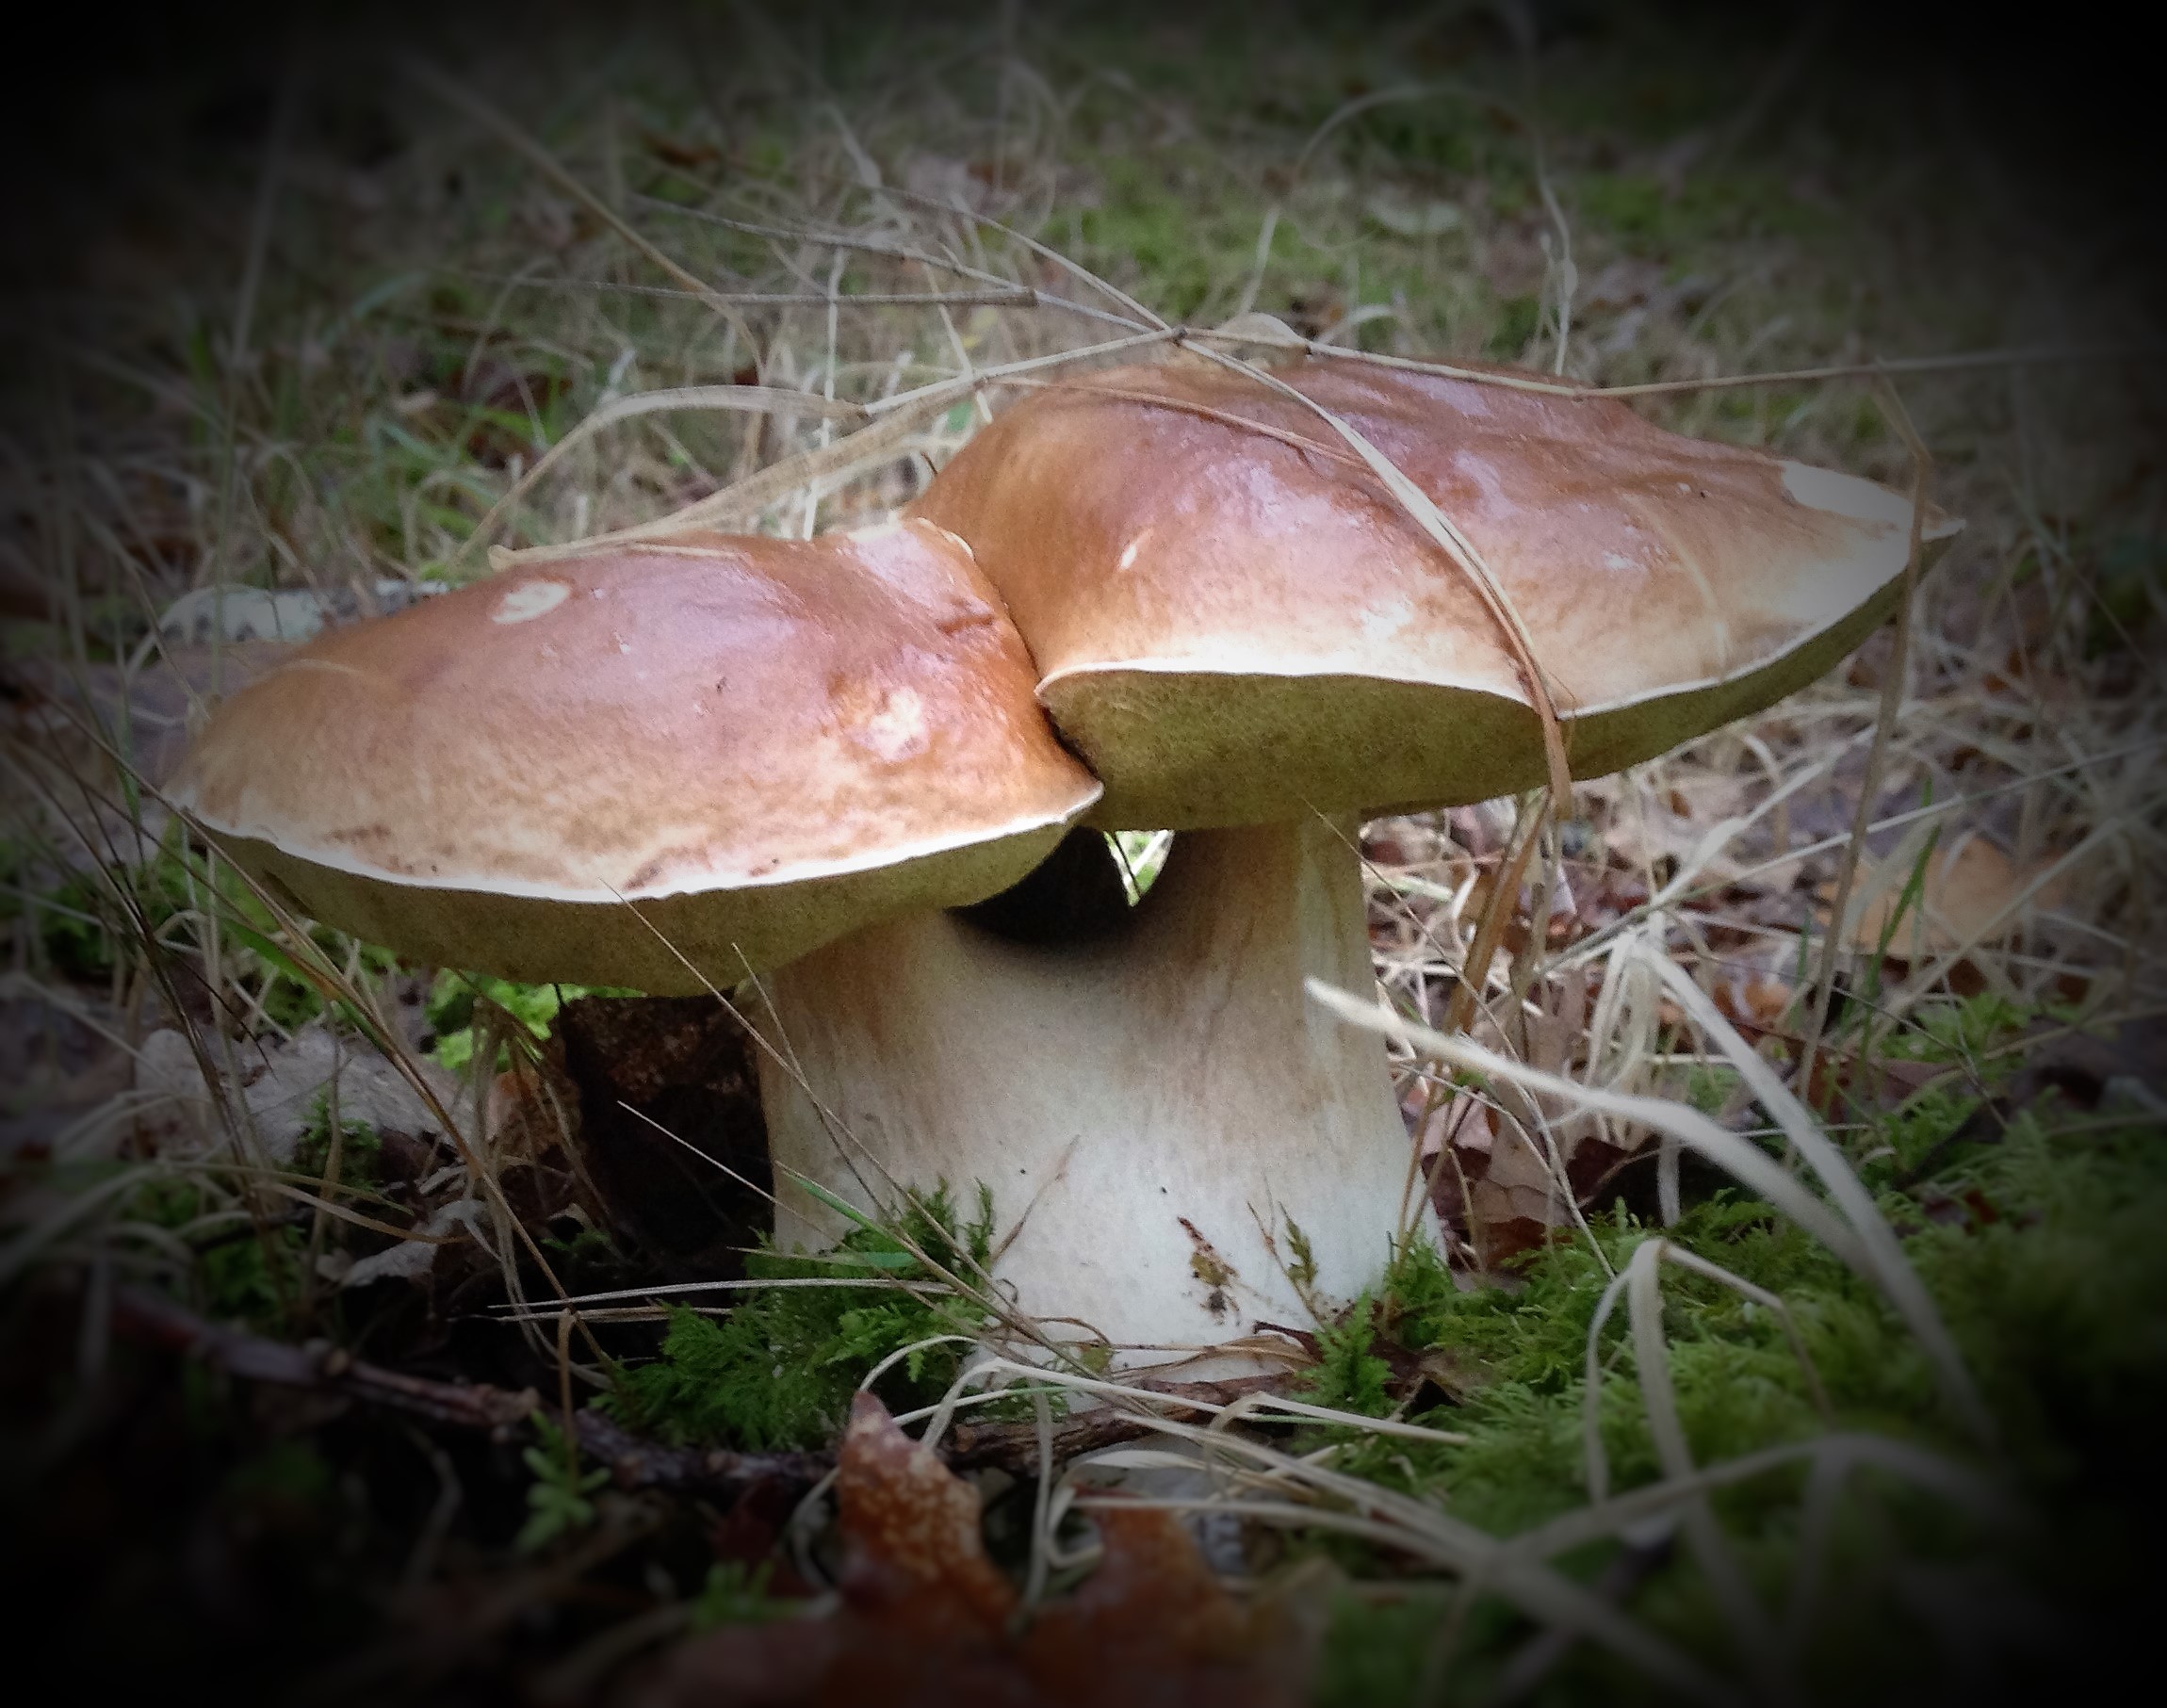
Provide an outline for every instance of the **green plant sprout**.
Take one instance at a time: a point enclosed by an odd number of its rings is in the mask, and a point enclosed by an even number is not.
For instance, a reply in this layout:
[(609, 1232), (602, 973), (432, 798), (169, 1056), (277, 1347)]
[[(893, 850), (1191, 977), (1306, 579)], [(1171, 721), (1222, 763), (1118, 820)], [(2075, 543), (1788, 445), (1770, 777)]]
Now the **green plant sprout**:
[(591, 1496), (610, 1480), (608, 1468), (581, 1472), (577, 1448), (560, 1425), (537, 1413), (533, 1421), (539, 1442), (523, 1450), (522, 1458), (534, 1477), (527, 1491), (528, 1517), (516, 1537), (514, 1546), (522, 1553), (536, 1553), (565, 1537), (592, 1528), (598, 1515)]

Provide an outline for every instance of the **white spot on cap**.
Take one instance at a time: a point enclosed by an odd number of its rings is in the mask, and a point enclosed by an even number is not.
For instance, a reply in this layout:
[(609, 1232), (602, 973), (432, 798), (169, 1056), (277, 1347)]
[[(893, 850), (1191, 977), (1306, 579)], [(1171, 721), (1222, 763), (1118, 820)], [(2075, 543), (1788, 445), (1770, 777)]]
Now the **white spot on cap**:
[(1388, 640), (1397, 635), (1407, 627), (1412, 616), (1412, 609), (1408, 599), (1400, 598), (1380, 603), (1363, 610), (1360, 620), (1364, 638), (1373, 641)]
[(1677, 491), (1682, 494), (1690, 495), (1694, 489), (1689, 482), (1681, 480), (1676, 483)]
[(921, 698), (914, 690), (904, 688), (890, 691), (884, 698), (880, 709), (861, 724), (862, 736), (872, 747), (885, 758), (897, 761), (924, 748), (928, 733), (928, 722)]
[(948, 529), (922, 517), (913, 517), (912, 521), (915, 525), (937, 536), (961, 551), (975, 563), (975, 554), (969, 542)]
[(537, 618), (553, 610), (570, 596), (572, 589), (566, 582), (538, 577), (511, 588), (500, 600), (492, 615), (493, 622), (502, 625), (517, 624)]
[(1131, 570), (1136, 561), (1142, 547), (1153, 530), (1148, 528), (1129, 541), (1117, 559), (1117, 570), (1124, 572)]
[(1605, 551), (1603, 561), (1605, 567), (1614, 571), (1629, 571), (1637, 567), (1636, 561), (1622, 553), (1615, 551)]

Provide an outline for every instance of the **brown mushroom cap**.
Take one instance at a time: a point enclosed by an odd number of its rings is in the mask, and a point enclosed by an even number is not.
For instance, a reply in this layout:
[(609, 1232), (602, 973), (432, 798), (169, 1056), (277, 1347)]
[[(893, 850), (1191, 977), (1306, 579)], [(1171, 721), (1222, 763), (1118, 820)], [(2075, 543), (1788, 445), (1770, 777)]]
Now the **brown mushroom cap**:
[[(1040, 664), (1039, 698), (1107, 786), (1095, 822), (1140, 827), (1263, 821), (1295, 811), (1430, 806), (1489, 798), (1544, 779), (1540, 725), (1510, 647), (1472, 585), (1318, 416), (1241, 374), (1184, 357), (1088, 376), (1041, 392), (1008, 411), (963, 448), (913, 510), (969, 540)], [(1527, 630), (1555, 693), (1576, 774), (1614, 772), (1770, 702), (1821, 673), (1887, 614), (1908, 551), (1909, 500), (1857, 478), (1661, 431), (1615, 399), (1572, 399), (1348, 362), (1310, 360), (1280, 371), (1295, 388), (1347, 420), (1430, 496), (1481, 553)]]
[(175, 783), (174, 797), (242, 864), (316, 919), (441, 963), (527, 979), (566, 979), (668, 992), (728, 984), (898, 909), (979, 901), (1022, 876), (1099, 793), (1095, 780), (1058, 745), (1034, 700), (1031, 658), (961, 543), (923, 520), (806, 542), (700, 535), (546, 562), (322, 638), (221, 707)]

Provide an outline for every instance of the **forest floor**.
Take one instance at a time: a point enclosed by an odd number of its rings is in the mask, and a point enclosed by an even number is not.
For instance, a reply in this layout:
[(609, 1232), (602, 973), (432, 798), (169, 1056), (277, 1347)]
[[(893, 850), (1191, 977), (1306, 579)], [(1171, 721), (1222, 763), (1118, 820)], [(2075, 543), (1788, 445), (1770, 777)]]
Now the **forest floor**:
[[(83, 1692), (200, 1674), (240, 1700), (582, 1702), (947, 1700), (1389, 1702), (1958, 1697), (2070, 1685), (2146, 1634), (2165, 1496), (2156, 1426), (2167, 1405), (2167, 977), (2157, 871), (2167, 811), (2159, 672), (2167, 614), (2159, 300), (2128, 205), (2044, 145), (1996, 84), (1860, 66), (1843, 22), (1442, 7), (1407, 19), (1132, 27), (1010, 7), (954, 19), (690, 13), (628, 28), (335, 30), (227, 56), (137, 49), (70, 121), (73, 168), (33, 191), (39, 243), (10, 271), (1, 536), (0, 1590), (33, 1665)], [(1494, 893), (1532, 808), (1511, 800), (1367, 825), (1371, 932), (1410, 1131), (1437, 1179), (1445, 1249), (1378, 1250), (1375, 1289), (1283, 1342), (1279, 1380), (1182, 1389), (982, 1363), (1004, 1326), (953, 1277), (1000, 1235), (964, 1186), (818, 1259), (763, 1250), (765, 1150), (747, 1042), (721, 1002), (507, 984), (281, 921), (160, 800), (204, 708), (298, 639), (490, 573), (492, 555), (648, 522), (695, 503), (725, 527), (797, 536), (887, 516), (1016, 389), (908, 413), (894, 399), (1117, 335), (1124, 295), (1190, 326), (1266, 311), (1306, 337), (1394, 356), (1504, 362), (1614, 388), (1661, 425), (1929, 491), (1964, 527), (1920, 581), (1908, 615), (1817, 685), (1655, 762), (1576, 788), (1515, 894)], [(1506, 1069), (1442, 1074), (1427, 1034), (1492, 909)], [(860, 1390), (904, 1419), (974, 1386), (997, 1396), (913, 1450)], [(909, 433), (853, 446), (835, 403), (886, 404)], [(1787, 1171), (1750, 1193), (1719, 1162), (1730, 1144)], [(899, 1573), (881, 1593), (836, 1588), (846, 1553)], [(902, 1538), (960, 1510), (974, 1521), (939, 1548)], [(1128, 837), (1122, 853), (1148, 881), (1165, 839)]]

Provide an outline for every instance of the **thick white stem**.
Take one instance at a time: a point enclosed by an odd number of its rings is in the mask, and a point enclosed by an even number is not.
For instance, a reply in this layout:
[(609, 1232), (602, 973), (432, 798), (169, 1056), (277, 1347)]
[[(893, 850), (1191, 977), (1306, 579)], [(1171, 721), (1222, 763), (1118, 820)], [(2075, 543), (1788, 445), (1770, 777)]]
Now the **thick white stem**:
[[(1365, 990), (1372, 978), (1353, 829), (1310, 821), (1179, 835), (1162, 876), (1112, 939), (1051, 949), (1009, 943), (952, 914), (908, 916), (836, 942), (773, 976), (765, 1027), (827, 1110), (825, 1121), (789, 1071), (763, 1060), (761, 1080), (780, 1200), (780, 1244), (825, 1244), (844, 1230), (840, 1219), (790, 1181), (793, 1170), (867, 1209), (945, 1179), (966, 1208), (980, 1180), (993, 1190), (1001, 1251), (992, 1273), (1030, 1315), (1080, 1320), (1122, 1347), (1214, 1347), (1263, 1321), (1300, 1326), (1377, 1280), (1403, 1216), (1409, 1152), (1379, 1039), (1341, 1025), (1303, 998), (1306, 976)], [(1426, 1206), (1415, 1225), (1432, 1238)]]

